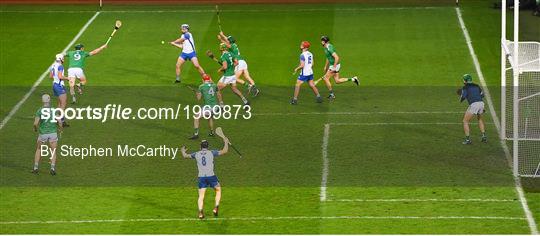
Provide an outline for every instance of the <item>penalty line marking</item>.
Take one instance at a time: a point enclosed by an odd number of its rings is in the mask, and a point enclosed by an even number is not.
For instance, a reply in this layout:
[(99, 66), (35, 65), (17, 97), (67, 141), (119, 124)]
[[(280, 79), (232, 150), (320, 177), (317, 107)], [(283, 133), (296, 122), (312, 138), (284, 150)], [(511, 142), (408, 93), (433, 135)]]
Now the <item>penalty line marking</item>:
[(516, 199), (483, 199), (479, 198), (459, 199), (433, 199), (411, 198), (409, 199), (405, 198), (403, 199), (328, 199), (325, 201), (330, 202), (515, 202), (518, 200)]
[(376, 111), (372, 112), (302, 112), (292, 113), (294, 112), (286, 113), (279, 112), (259, 113), (253, 113), (253, 115), (260, 116), (281, 116), (304, 115), (367, 115), (386, 114), (390, 115), (391, 114), (463, 114), (465, 111)]
[[(418, 220), (461, 220), (465, 219), (472, 220), (527, 220), (523, 217), (486, 216), (283, 216), (281, 217), (239, 217), (217, 218), (207, 218), (206, 221), (262, 221), (285, 220), (403, 220), (407, 219)], [(183, 221), (185, 222), (202, 221), (197, 218), (143, 218), (141, 219), (120, 219), (74, 220), (64, 220), (42, 221), (8, 221), (0, 222), (0, 225), (14, 225), (37, 224), (72, 224), (95, 223), (107, 223), (130, 222), (162, 222)]]
[[(0, 131), (7, 123), (20, 108), (35, 90), (47, 75), (48, 75), (49, 71), (49, 66), (35, 82), (30, 89), (16, 105), (12, 108), (8, 114), (2, 121), (0, 124)], [(82, 35), (90, 25), (97, 17), (100, 13), (101, 12), (96, 12), (87, 22), (80, 30), (78, 33), (67, 46), (63, 49), (62, 53), (65, 53)]]
[[(459, 24), (463, 34), (465, 40), (477, 74), (479, 78), (480, 82), (485, 94), (491, 116), (494, 120), (497, 131), (500, 137), (501, 132), (506, 132), (501, 130), (498, 117), (494, 109), (493, 102), (490, 93), (483, 75), (479, 61), (473, 47), (471, 39), (463, 19), (461, 11), (459, 7), (456, 7), (455, 10)], [(520, 201), (531, 232), (531, 234), (539, 234), (537, 226), (535, 220), (531, 211), (530, 210), (522, 188), (520, 178), (514, 175), (515, 188)], [(508, 163), (511, 163), (512, 157), (510, 154), (507, 144), (504, 140), (500, 140), (501, 145), (506, 156)]]

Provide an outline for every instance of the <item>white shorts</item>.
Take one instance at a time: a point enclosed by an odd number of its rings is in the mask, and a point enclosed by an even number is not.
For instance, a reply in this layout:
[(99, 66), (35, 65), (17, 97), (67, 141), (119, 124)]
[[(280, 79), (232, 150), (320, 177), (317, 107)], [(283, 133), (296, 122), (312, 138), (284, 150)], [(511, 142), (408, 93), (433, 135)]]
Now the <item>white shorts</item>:
[(85, 78), (84, 72), (83, 72), (82, 68), (69, 68), (68, 71), (68, 77), (75, 78)]
[(475, 102), (469, 105), (467, 112), (476, 115), (480, 115), (484, 113), (484, 102), (480, 101), (479, 102)]
[(334, 69), (334, 66), (332, 65), (329, 66), (329, 70), (336, 72), (339, 72), (340, 68), (340, 64), (338, 64)]
[(39, 135), (37, 140), (42, 143), (50, 142), (54, 142), (58, 141), (57, 133), (50, 133), (48, 134), (41, 134)]
[(247, 70), (248, 68), (248, 66), (245, 60), (240, 60), (239, 59), (238, 64), (235, 68), (235, 72), (242, 70)]
[(220, 80), (219, 81), (220, 83), (229, 84), (235, 84), (236, 82), (236, 76), (234, 75), (232, 76), (222, 76)]

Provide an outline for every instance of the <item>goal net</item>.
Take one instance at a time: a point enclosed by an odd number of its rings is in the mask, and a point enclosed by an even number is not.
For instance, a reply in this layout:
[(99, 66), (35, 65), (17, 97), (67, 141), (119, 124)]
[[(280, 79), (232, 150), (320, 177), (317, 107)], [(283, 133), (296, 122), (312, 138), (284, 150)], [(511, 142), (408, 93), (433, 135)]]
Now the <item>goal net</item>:
[(517, 56), (514, 48), (515, 42), (506, 40), (502, 44), (504, 56), (506, 57), (502, 74), (505, 75), (505, 84), (503, 84), (502, 95), (501, 126), (504, 138), (513, 142), (513, 161), (515, 175), (523, 177), (540, 177), (540, 42), (518, 42), (517, 49)]

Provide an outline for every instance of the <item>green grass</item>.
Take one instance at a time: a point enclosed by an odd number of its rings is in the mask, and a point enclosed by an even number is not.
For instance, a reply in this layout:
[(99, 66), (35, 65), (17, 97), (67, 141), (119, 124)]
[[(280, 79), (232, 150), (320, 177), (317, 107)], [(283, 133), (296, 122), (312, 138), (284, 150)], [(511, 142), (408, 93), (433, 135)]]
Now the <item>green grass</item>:
[[(491, 117), (487, 116), (489, 144), (481, 144), (474, 126), (474, 145), (462, 147), (461, 113), (465, 108), (453, 95), (463, 73), (475, 73), (453, 6), (438, 4), (431, 8), (377, 9), (402, 5), (383, 4), (285, 5), (221, 5), (224, 30), (234, 35), (262, 92), (260, 96), (252, 99), (254, 117), (249, 120), (217, 121), (245, 156), (241, 160), (233, 152), (217, 160), (217, 172), (224, 189), (221, 217), (216, 220), (196, 221), (196, 167), (193, 161), (137, 157), (86, 158), (60, 157), (57, 177), (46, 174), (47, 163), (43, 161), (40, 175), (29, 174), (34, 151), (35, 133), (31, 132), (32, 115), (39, 106), (39, 93), (50, 91), (50, 81), (46, 79), (0, 132), (0, 196), (1, 222), (58, 221), (47, 224), (2, 224), (0, 233), (277, 233), (316, 234), (320, 233), (511, 234), (530, 233), (501, 147)], [(202, 54), (207, 48), (217, 52), (216, 19), (212, 6), (111, 6), (106, 8), (79, 39), (91, 50), (105, 41), (114, 20), (121, 19), (125, 24), (104, 52), (88, 60), (86, 72), (90, 84), (77, 107), (100, 107), (112, 102), (127, 107), (171, 107), (196, 104), (191, 92), (185, 87), (172, 84), (178, 50), (159, 43), (177, 38), (179, 23), (190, 23), (202, 66), (216, 79), (218, 66)], [(1, 118), (5, 116), (49, 64), (53, 55), (62, 50), (92, 14), (90, 6), (83, 8), (84, 14), (63, 13), (59, 36), (42, 37), (56, 21), (55, 13), (15, 13), (20, 10), (79, 10), (70, 6), (1, 6), (2, 48), (1, 69)], [(179, 120), (73, 121), (63, 134), (61, 143), (75, 146), (158, 145), (178, 146), (184, 144), (194, 151), (199, 143), (186, 140), (192, 131), (192, 120)], [(321, 75), (324, 58), (318, 39), (323, 34), (330, 35), (342, 59), (342, 76), (360, 75), (362, 87), (346, 84), (335, 86), (337, 101), (315, 104), (309, 88), (303, 88), (298, 106), (288, 105), (294, 79), (291, 73), (297, 63), (299, 42), (306, 39), (312, 42), (316, 66), (316, 77)], [(480, 1), (463, 5), (464, 17), (494, 99), (497, 104), (499, 28), (497, 12), (486, 7), (487, 3)], [(329, 124), (327, 202), (320, 201), (324, 125)], [(341, 201), (356, 199), (492, 199), (505, 201), (488, 202), (407, 201), (403, 202)], [(191, 65), (185, 65), (182, 76), (187, 84), (196, 85), (201, 81)], [(531, 193), (527, 196), (534, 215), (540, 215), (538, 193)], [(181, 12), (118, 12), (122, 10), (196, 10)], [(239, 100), (228, 91), (224, 94), (226, 103), (239, 104)], [(36, 33), (7, 37), (23, 31), (22, 25), (29, 26)], [(214, 193), (209, 193), (205, 208), (208, 215)], [(214, 148), (221, 144), (217, 138), (208, 138)], [(92, 223), (71, 222), (78, 220), (106, 220)], [(473, 219), (465, 217), (504, 217), (500, 219)], [(207, 130), (203, 121), (202, 134), (205, 139)], [(410, 123), (447, 123), (443, 124), (415, 125)], [(465, 218), (433, 219), (440, 216)], [(327, 88), (319, 86), (324, 96)]]

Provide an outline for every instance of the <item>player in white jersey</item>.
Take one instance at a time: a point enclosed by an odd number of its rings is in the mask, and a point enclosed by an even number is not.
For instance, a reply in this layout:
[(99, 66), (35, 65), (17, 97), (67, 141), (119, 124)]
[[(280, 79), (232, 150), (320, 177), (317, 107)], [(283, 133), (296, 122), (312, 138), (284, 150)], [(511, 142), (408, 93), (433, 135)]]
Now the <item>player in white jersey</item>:
[(205, 193), (208, 187), (214, 188), (216, 193), (215, 200), (215, 206), (213, 210), (213, 214), (217, 217), (218, 215), (220, 199), (221, 199), (221, 187), (218, 179), (214, 172), (214, 158), (224, 155), (228, 152), (228, 145), (229, 141), (227, 137), (223, 137), (224, 147), (220, 150), (209, 150), (209, 145), (208, 141), (204, 140), (200, 143), (201, 150), (190, 154), (186, 152), (187, 150), (185, 146), (182, 146), (181, 151), (184, 158), (189, 158), (197, 160), (198, 174), (198, 186), (199, 190), (198, 205), (198, 215), (199, 219), (204, 219), (204, 213), (203, 209)]
[[(66, 91), (64, 85), (64, 80), (70, 80), (64, 76), (64, 68), (63, 64), (64, 60), (64, 54), (56, 54), (55, 58), (55, 62), (53, 64), (50, 69), (50, 76), (53, 80), (53, 92), (54, 96), (58, 98), (58, 103), (57, 107), (64, 110), (66, 108), (67, 100), (67, 96)], [(63, 126), (68, 126), (63, 117), (62, 119)]]
[(312, 89), (316, 96), (316, 102), (321, 104), (322, 99), (317, 88), (316, 88), (315, 84), (313, 80), (313, 69), (314, 61), (313, 54), (308, 51), (311, 44), (307, 41), (303, 41), (300, 46), (302, 52), (300, 56), (300, 62), (299, 66), (294, 69), (294, 74), (296, 74), (298, 70), (301, 70), (300, 74), (297, 80), (295, 87), (294, 95), (290, 103), (293, 105), (297, 104), (300, 87), (304, 82), (308, 82), (309, 85)]
[(175, 83), (181, 83), (181, 68), (185, 61), (192, 61), (193, 64), (197, 69), (201, 75), (201, 76), (205, 74), (204, 70), (200, 65), (198, 61), (195, 49), (195, 42), (192, 35), (189, 31), (189, 25), (185, 24), (181, 24), (181, 31), (182, 35), (174, 41), (170, 42), (170, 44), (179, 48), (183, 50), (182, 51), (177, 60), (176, 67), (176, 78)]

